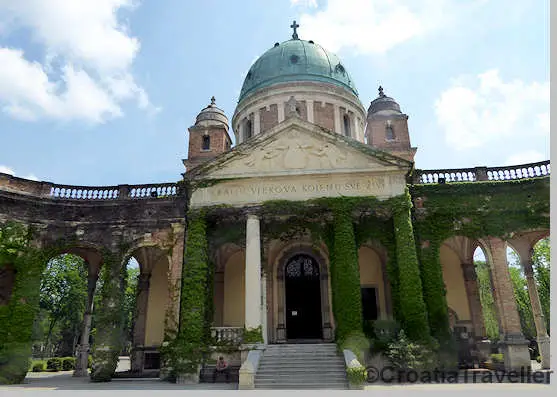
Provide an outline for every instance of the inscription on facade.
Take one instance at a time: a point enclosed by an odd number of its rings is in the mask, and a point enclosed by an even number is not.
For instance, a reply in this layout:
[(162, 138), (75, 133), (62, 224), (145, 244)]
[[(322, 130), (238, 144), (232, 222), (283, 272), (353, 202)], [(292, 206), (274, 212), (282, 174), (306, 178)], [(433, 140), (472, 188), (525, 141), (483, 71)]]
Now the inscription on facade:
[(282, 194), (296, 193), (300, 192), (305, 193), (336, 193), (363, 192), (381, 190), (385, 187), (385, 182), (384, 177), (377, 177), (372, 179), (349, 181), (342, 183), (285, 183), (255, 184), (244, 186), (229, 186), (217, 187), (213, 193), (216, 198), (243, 195), (253, 195), (260, 196)]
[(192, 201), (192, 206), (203, 206), (217, 204), (240, 204), (255, 203), (270, 200), (306, 200), (321, 197), (356, 196), (375, 196), (381, 198), (386, 198), (404, 193), (404, 175), (389, 175), (360, 176), (333, 175), (298, 178), (274, 178), (270, 180), (260, 179), (251, 179), (244, 182), (225, 182), (197, 190), (193, 192)]

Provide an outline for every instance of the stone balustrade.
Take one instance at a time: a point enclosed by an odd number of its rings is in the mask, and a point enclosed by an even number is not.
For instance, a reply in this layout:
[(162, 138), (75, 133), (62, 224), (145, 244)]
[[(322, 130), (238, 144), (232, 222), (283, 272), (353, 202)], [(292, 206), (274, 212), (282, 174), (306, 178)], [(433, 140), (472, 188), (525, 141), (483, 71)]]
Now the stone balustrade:
[(243, 331), (244, 331), (243, 327), (211, 327), (211, 335), (214, 340), (218, 343), (228, 343), (237, 344), (242, 343), (243, 337)]
[(6, 174), (0, 173), (0, 190), (4, 190), (21, 194), (53, 199), (58, 200), (95, 201), (126, 200), (151, 199), (171, 199), (181, 194), (178, 183), (166, 183), (134, 185), (96, 186), (86, 186), (64, 185), (47, 182), (39, 182), (16, 177)]
[(546, 161), (513, 166), (497, 167), (482, 167), (455, 169), (415, 170), (413, 176), (413, 184), (419, 184), (445, 183), (456, 182), (498, 181), (513, 180), (540, 177), (546, 177), (550, 175), (550, 160)]

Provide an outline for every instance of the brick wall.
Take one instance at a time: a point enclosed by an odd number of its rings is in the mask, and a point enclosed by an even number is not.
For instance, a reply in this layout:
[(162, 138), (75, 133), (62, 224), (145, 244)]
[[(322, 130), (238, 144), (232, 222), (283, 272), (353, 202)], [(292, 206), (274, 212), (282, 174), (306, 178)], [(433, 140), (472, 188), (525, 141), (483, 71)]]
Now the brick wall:
[(265, 132), (273, 127), (278, 124), (278, 106), (275, 104), (269, 106), (269, 110), (265, 107), (260, 109), (260, 131)]
[(334, 108), (333, 104), (327, 103), (323, 107), (321, 102), (316, 101), (314, 104), (314, 123), (318, 125), (328, 129), (334, 132)]
[[(189, 129), (190, 134), (189, 139), (188, 166), (191, 168), (230, 149), (231, 142), (225, 129), (218, 127), (194, 127)], [(210, 150), (202, 150), (203, 142), (203, 137), (207, 131), (210, 138)]]

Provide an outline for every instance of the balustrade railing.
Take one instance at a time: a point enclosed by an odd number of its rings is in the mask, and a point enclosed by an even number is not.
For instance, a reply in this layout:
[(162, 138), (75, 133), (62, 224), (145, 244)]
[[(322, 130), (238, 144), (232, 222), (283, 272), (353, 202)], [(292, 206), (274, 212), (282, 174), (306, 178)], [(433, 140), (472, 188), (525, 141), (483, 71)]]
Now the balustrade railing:
[(550, 175), (550, 160), (546, 161), (513, 166), (497, 167), (481, 167), (457, 169), (415, 170), (413, 177), (413, 183), (418, 184), (447, 183), (454, 182), (498, 181), (512, 180), (541, 177), (545, 177)]
[(241, 327), (211, 327), (211, 335), (214, 340), (218, 343), (225, 343), (238, 344), (242, 342), (243, 338), (243, 333), (244, 329)]
[(114, 200), (137, 199), (159, 199), (176, 197), (179, 193), (179, 186), (175, 183), (164, 183), (160, 184), (130, 185), (105, 186), (101, 187), (89, 187), (49, 184), (45, 188), (45, 195), (50, 198), (59, 199), (88, 200)]

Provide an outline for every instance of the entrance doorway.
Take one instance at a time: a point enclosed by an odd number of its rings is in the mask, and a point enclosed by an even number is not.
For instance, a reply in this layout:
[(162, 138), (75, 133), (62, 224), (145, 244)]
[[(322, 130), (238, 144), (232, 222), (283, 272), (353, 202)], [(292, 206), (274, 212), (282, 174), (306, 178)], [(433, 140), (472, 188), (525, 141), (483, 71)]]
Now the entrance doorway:
[(319, 339), (323, 339), (322, 330), (321, 295), (319, 267), (317, 263), (311, 256), (303, 254), (299, 254), (292, 257), (287, 263), (285, 268), (286, 322), (286, 336), (288, 340)]

